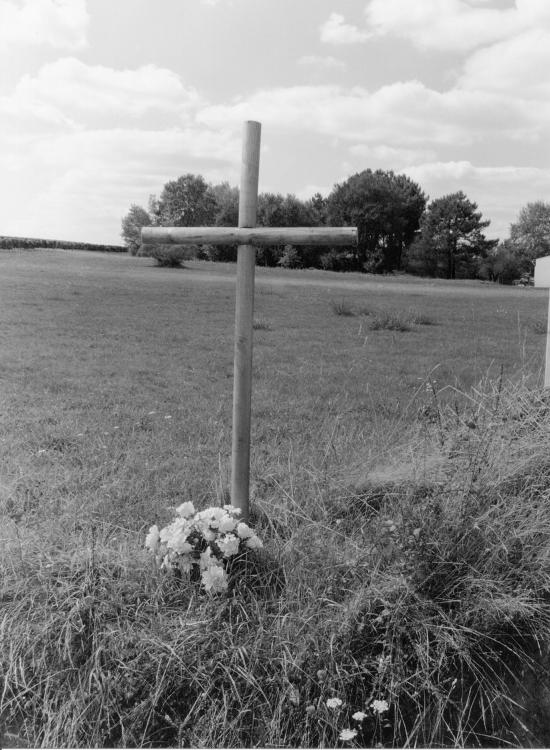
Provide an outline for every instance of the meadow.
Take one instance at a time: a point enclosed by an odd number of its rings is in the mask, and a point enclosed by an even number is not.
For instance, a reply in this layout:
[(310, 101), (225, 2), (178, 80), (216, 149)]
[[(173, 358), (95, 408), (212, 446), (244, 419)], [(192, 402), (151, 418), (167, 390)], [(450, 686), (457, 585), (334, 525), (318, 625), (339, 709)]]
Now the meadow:
[[(550, 738), (537, 697), (550, 629), (548, 407), (542, 386), (547, 306), (547, 291), (462, 282), (257, 268), (251, 465), (252, 522), (265, 544), (226, 596), (207, 596), (191, 583), (158, 572), (143, 545), (149, 526), (170, 521), (174, 507), (189, 499), (199, 508), (229, 502), (235, 265), (194, 262), (181, 269), (156, 268), (150, 258), (60, 250), (0, 250), (1, 515), (0, 718), (5, 744), (33, 747), (273, 747), (526, 745)], [(339, 738), (341, 729), (354, 726), (358, 734), (348, 741)], [(387, 713), (370, 709), (373, 700), (387, 700)]]

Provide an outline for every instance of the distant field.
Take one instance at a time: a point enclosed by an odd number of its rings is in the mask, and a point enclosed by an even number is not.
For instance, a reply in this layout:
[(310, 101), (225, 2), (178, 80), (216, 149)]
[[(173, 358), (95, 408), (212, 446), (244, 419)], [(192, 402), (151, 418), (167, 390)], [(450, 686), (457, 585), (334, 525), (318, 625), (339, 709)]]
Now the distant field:
[[(448, 747), (548, 745), (548, 663), (540, 655), (550, 640), (549, 396), (541, 386), (548, 292), (475, 283), (257, 268), (255, 327), (251, 523), (265, 544), (246, 563), (228, 596), (205, 595), (194, 583), (158, 572), (143, 545), (147, 528), (166, 524), (181, 501), (192, 500), (197, 509), (228, 502), (235, 266), (194, 262), (180, 270), (157, 268), (151, 259), (93, 252), (0, 250), (0, 744), (24, 747), (338, 747), (341, 729), (357, 727), (357, 747)], [(382, 700), (384, 718), (372, 708)]]
[[(148, 258), (53, 250), (39, 253), (0, 252), (0, 320), (2, 404), (2, 485), (18, 505), (44, 505), (44, 501), (87, 507), (140, 527), (174, 495), (214, 492), (228, 482), (233, 348), (234, 266), (196, 262), (181, 270), (160, 269)], [(442, 400), (460, 398), (454, 389), (465, 390), (486, 377), (510, 376), (522, 366), (540, 379), (545, 341), (546, 292), (481, 284), (257, 268), (252, 471), (254, 482), (286, 472), (289, 461), (304, 471), (331, 471), (351, 479), (379, 460), (433, 397), (432, 385)], [(425, 324), (412, 324), (410, 331), (370, 330), (372, 318), (384, 312), (415, 313)]]
[(24, 249), (65, 249), (110, 252), (127, 252), (126, 247), (122, 245), (108, 245), (96, 243), (88, 243), (36, 238), (5, 236), (0, 235), (0, 249), (13, 249), (17, 250)]

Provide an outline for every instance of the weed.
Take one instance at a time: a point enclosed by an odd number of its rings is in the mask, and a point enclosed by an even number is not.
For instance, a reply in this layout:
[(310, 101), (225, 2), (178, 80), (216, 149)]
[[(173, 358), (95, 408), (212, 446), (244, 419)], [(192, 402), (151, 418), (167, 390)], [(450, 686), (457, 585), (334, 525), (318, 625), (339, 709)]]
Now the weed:
[(269, 322), (262, 318), (259, 318), (254, 320), (253, 325), (253, 329), (256, 330), (262, 330), (267, 331), (271, 330), (271, 326), (270, 326)]
[(548, 322), (542, 318), (537, 320), (532, 320), (530, 327), (532, 331), (536, 334), (546, 335), (548, 330)]
[(370, 330), (389, 330), (393, 331), (406, 332), (411, 330), (411, 322), (408, 316), (398, 313), (379, 313), (371, 316), (368, 326)]
[(353, 306), (346, 300), (343, 299), (339, 301), (331, 301), (331, 308), (334, 314), (340, 316), (346, 316), (348, 317), (353, 316), (356, 314)]
[[(220, 294), (220, 284), (198, 284), (183, 273), (158, 275), (149, 264), (126, 256), (137, 276), (116, 276), (112, 257), (97, 259), (86, 272), (86, 312), (67, 295), (45, 315), (26, 303), (81, 281), (83, 253), (32, 257), (19, 254), (0, 259), (0, 306), (5, 328), (2, 380), (7, 400), (0, 443), (3, 471), (0, 493), (0, 568), (2, 572), (0, 631), (0, 721), (10, 744), (51, 747), (254, 747), (336, 747), (350, 741), (360, 746), (547, 746), (548, 644), (550, 640), (550, 398), (533, 384), (541, 360), (540, 341), (526, 330), (526, 351), (534, 363), (511, 382), (476, 375), (479, 367), (517, 364), (510, 318), (494, 317), (494, 299), (513, 301), (506, 289), (489, 290), (493, 297), (450, 294), (435, 281), (424, 304), (438, 324), (428, 335), (404, 336), (388, 355), (388, 336), (369, 334), (366, 349), (349, 351), (356, 333), (317, 314), (327, 292), (310, 284), (307, 295), (279, 285), (285, 304), (268, 304), (273, 330), (262, 348), (252, 462), (251, 525), (266, 547), (231, 571), (232, 585), (216, 596), (206, 596), (186, 577), (177, 580), (156, 569), (143, 547), (149, 525), (169, 523), (168, 506), (193, 501), (198, 509), (228, 501), (225, 480), (229, 426), (232, 299)], [(404, 309), (420, 302), (411, 281), (395, 300)], [(527, 316), (542, 316), (542, 302), (531, 295), (520, 302)], [(373, 290), (373, 308), (396, 311), (385, 291)], [(356, 296), (346, 287), (346, 302), (357, 312), (366, 292), (361, 278)], [(235, 267), (211, 271), (229, 284)], [(465, 389), (457, 371), (463, 366), (474, 386)], [(480, 329), (488, 331), (482, 347), (471, 346)], [(473, 299), (477, 316), (460, 316)], [(419, 415), (418, 400), (428, 401), (429, 414)], [(55, 381), (67, 384), (64, 393), (49, 391)], [(38, 356), (49, 368), (36, 368)]]
[(432, 316), (425, 312), (412, 309), (410, 309), (408, 315), (410, 323), (417, 325), (436, 325), (435, 321)]

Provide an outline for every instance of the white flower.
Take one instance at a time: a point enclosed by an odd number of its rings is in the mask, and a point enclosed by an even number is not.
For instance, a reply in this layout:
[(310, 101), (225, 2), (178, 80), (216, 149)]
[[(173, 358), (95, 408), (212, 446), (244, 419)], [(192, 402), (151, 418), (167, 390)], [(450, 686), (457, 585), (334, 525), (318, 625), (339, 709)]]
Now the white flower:
[(234, 531), (235, 527), (237, 523), (235, 519), (231, 518), (230, 514), (226, 514), (220, 518), (218, 528), (220, 533), (230, 532)]
[(334, 697), (336, 698), (329, 698), (326, 702), (327, 707), (330, 708), (338, 708), (343, 705), (342, 704), (342, 700), (338, 698)]
[(250, 527), (244, 522), (240, 522), (237, 526), (237, 533), (240, 538), (245, 539), (251, 537), (254, 533)]
[(374, 700), (370, 705), (370, 706), (374, 712), (380, 714), (389, 710), (389, 705), (386, 700)]
[(361, 711), (356, 711), (352, 716), (353, 719), (357, 721), (361, 721), (365, 719), (368, 715)]
[(343, 729), (340, 733), (339, 738), (340, 740), (347, 741), (351, 741), (357, 735), (357, 731), (356, 730), (348, 729)]
[(153, 525), (150, 529), (145, 541), (145, 545), (150, 551), (155, 552), (158, 547), (160, 541), (160, 537), (159, 530), (157, 525)]
[(234, 515), (238, 515), (242, 512), (240, 508), (235, 507), (230, 504), (226, 504), (225, 506), (224, 504), (224, 508), (229, 514)]
[(211, 530), (207, 528), (203, 530), (202, 529), (201, 533), (206, 542), (210, 542), (215, 540), (216, 536), (215, 532), (211, 531)]
[(189, 501), (182, 503), (182, 504), (176, 508), (176, 513), (184, 518), (189, 518), (195, 514), (195, 509), (193, 503)]
[(177, 561), (177, 566), (182, 573), (189, 574), (192, 568), (192, 560), (188, 557), (182, 557)]
[(255, 549), (263, 547), (263, 544), (261, 540), (255, 535), (254, 535), (247, 539), (246, 543), (245, 543), (247, 547), (251, 549)]
[(170, 546), (176, 553), (181, 554), (186, 554), (192, 551), (192, 545), (186, 541), (186, 536), (181, 535), (178, 537), (174, 537), (171, 541)]
[(229, 557), (238, 553), (239, 549), (240, 541), (238, 537), (233, 534), (226, 534), (218, 539), (216, 542), (217, 545), (222, 552), (225, 557)]
[(212, 519), (219, 520), (223, 516), (225, 512), (223, 508), (219, 507), (211, 507), (206, 509), (197, 515), (202, 519), (208, 520)]
[(208, 568), (214, 565), (219, 565), (219, 564), (216, 558), (212, 556), (212, 552), (209, 546), (205, 551), (200, 554), (200, 568), (203, 570)]
[(203, 571), (201, 578), (204, 587), (206, 591), (219, 592), (226, 590), (228, 586), (227, 578), (225, 572), (222, 567), (214, 565), (209, 567)]
[(174, 540), (178, 538), (187, 525), (185, 519), (179, 518), (167, 526), (163, 528), (160, 532), (160, 540), (170, 546)]

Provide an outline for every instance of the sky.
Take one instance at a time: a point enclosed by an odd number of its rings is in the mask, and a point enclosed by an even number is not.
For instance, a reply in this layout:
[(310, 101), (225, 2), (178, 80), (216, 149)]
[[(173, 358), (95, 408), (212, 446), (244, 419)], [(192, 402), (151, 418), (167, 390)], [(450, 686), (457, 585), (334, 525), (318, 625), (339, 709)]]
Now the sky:
[(490, 222), (487, 237), (505, 239), (524, 204), (550, 197), (550, 0), (0, 0), (0, 234), (120, 245), (121, 220), (133, 203), (147, 208), (149, 195), (159, 195), (165, 183), (187, 173), (202, 174), (209, 182), (239, 184), (243, 121), (256, 120), (262, 123), (259, 191), (292, 193), (305, 200), (317, 192), (327, 195), (334, 185), (367, 168), (405, 173), (418, 183), (431, 200), (461, 189)]

